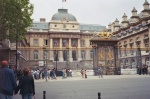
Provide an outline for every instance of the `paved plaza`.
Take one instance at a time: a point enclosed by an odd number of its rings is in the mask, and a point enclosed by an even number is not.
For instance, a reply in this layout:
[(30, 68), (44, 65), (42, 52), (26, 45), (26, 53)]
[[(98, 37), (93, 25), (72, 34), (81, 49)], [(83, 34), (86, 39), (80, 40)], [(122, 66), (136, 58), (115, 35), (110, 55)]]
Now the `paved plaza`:
[[(104, 75), (104, 78), (100, 78), (97, 76), (88, 76), (87, 80), (80, 77), (75, 77), (63, 79), (61, 77), (57, 77), (57, 80), (48, 80), (46, 83), (46, 80), (35, 80), (35, 86), (36, 92), (35, 99), (43, 99), (43, 91), (46, 91), (46, 99), (98, 99), (98, 92), (101, 92), (101, 99), (150, 99), (150, 93), (149, 95), (150, 90), (149, 85), (150, 87), (150, 76), (148, 75), (108, 75)], [(16, 95), (15, 94), (14, 99), (21, 99), (20, 96), (21, 95)]]

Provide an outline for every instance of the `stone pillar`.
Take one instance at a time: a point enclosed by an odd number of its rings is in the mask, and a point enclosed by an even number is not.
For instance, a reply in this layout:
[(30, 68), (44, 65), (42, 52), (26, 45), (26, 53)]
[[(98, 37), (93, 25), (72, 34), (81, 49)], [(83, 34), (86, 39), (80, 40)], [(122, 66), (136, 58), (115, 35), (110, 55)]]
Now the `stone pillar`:
[(61, 62), (65, 61), (63, 59), (63, 51), (59, 51), (59, 61)]
[[(69, 61), (72, 62), (73, 61), (72, 54), (72, 50), (69, 49)], [(69, 48), (72, 48), (71, 43), (71, 38), (69, 38)]]
[[(63, 51), (59, 51), (59, 61), (62, 62), (63, 62)], [(60, 38), (60, 49), (62, 49), (62, 38)]]
[(82, 60), (81, 56), (81, 52), (80, 47), (81, 47), (80, 40), (79, 38), (78, 40), (78, 61), (81, 61)]
[(62, 38), (60, 38), (60, 48), (62, 48)]
[(69, 48), (71, 48), (71, 38), (69, 38)]
[(90, 60), (90, 50), (85, 50), (86, 52), (86, 60)]
[[(53, 51), (50, 51), (50, 60), (54, 60), (54, 58)], [(53, 47), (53, 40), (54, 39), (50, 38), (50, 49), (54, 48)]]
[(72, 54), (72, 50), (69, 50), (69, 61), (72, 62), (73, 61)]

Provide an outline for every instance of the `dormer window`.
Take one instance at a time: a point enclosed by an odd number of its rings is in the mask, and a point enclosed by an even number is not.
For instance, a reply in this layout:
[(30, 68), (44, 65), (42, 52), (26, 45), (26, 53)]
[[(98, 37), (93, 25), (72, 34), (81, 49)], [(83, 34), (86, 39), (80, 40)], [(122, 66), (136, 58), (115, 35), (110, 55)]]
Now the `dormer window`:
[(136, 38), (136, 43), (137, 47), (139, 47), (141, 42), (139, 37)]
[(63, 28), (66, 28), (66, 26), (67, 25), (63, 24)]
[(134, 40), (130, 39), (130, 47), (134, 46), (133, 45), (133, 41)]

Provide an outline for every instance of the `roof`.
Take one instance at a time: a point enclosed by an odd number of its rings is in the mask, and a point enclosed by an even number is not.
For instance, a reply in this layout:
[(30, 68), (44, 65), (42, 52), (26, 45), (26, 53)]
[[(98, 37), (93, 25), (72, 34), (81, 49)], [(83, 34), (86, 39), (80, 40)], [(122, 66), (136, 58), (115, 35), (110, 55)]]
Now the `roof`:
[(58, 13), (54, 14), (51, 19), (52, 20), (62, 20), (73, 21), (77, 21), (74, 15), (73, 15), (69, 13), (68, 14), (68, 9), (58, 9)]
[(104, 26), (97, 24), (79, 24), (80, 26), (80, 31), (83, 32), (100, 32), (107, 27), (105, 26)]

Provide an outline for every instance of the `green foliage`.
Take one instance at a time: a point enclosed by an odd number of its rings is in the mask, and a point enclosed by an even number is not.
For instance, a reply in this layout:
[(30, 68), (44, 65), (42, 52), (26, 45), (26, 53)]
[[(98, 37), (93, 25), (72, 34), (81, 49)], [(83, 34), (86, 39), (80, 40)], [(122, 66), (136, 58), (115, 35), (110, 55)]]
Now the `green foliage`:
[(27, 32), (27, 28), (32, 24), (32, 21), (31, 16), (33, 12), (33, 6), (34, 5), (30, 4), (29, 0), (0, 0), (0, 40), (5, 39), (6, 39), (6, 38), (11, 40), (12, 41), (16, 40), (16, 37), (18, 41), (22, 40), (24, 38), (24, 34)]

